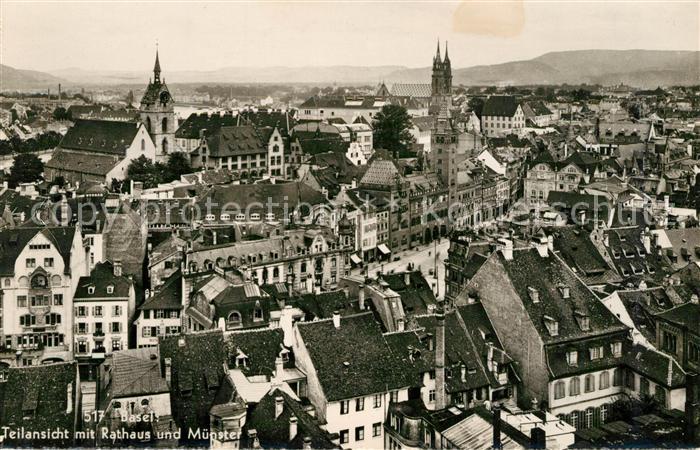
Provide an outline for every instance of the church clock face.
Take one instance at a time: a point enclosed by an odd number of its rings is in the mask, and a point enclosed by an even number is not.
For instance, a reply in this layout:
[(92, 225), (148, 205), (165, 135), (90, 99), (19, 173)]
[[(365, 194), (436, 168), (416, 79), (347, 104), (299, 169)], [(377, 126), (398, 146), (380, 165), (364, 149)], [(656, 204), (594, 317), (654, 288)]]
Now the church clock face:
[(160, 94), (160, 102), (163, 104), (167, 104), (170, 99), (170, 96), (168, 92), (166, 91), (165, 91)]

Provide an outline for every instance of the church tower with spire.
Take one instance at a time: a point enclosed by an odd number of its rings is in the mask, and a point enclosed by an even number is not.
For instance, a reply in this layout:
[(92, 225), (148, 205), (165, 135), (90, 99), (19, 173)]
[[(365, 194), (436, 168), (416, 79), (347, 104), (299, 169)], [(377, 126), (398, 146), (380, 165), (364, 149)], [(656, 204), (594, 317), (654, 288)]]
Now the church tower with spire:
[(157, 49), (153, 73), (153, 79), (149, 83), (142, 98), (139, 111), (140, 120), (145, 126), (156, 148), (156, 161), (163, 162), (167, 160), (168, 154), (176, 151), (175, 132), (177, 127), (174, 109), (174, 101), (168, 89), (164, 79), (161, 79), (161, 68)]
[(447, 41), (445, 47), (445, 56), (443, 61), (440, 51), (440, 45), (438, 40), (436, 55), (433, 60), (431, 87), (432, 93), (430, 111), (432, 115), (437, 116), (440, 112), (442, 104), (446, 104), (449, 110), (452, 106), (452, 81), (451, 64), (448, 53)]

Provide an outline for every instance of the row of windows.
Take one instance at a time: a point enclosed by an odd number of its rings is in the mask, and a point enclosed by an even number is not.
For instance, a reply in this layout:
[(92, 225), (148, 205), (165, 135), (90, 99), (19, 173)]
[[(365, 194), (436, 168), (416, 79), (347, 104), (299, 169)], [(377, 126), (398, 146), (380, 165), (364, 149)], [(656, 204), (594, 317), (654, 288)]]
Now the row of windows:
[[(80, 322), (75, 325), (75, 334), (89, 334), (89, 323), (84, 322)], [(110, 333), (122, 333), (122, 322), (111, 322), (109, 327)], [(104, 333), (103, 322), (95, 322), (93, 326), (93, 333)]]
[[(75, 309), (75, 317), (88, 317), (90, 314), (90, 308), (86, 306), (76, 306)], [(111, 311), (113, 317), (120, 317), (123, 313), (123, 307), (120, 305), (113, 305)], [(103, 306), (96, 306), (92, 308), (92, 316), (98, 317), (102, 317), (104, 313)]]
[[(36, 258), (26, 258), (25, 263), (27, 268), (35, 268), (36, 266)], [(46, 267), (51, 268), (49, 267), (54, 267), (54, 258), (48, 257), (43, 259), (45, 260), (44, 261), (43, 266)]]
[[(355, 411), (363, 411), (365, 408), (365, 397), (355, 398)], [(344, 415), (349, 413), (350, 405), (350, 400), (345, 400), (340, 402), (340, 414)], [(372, 408), (380, 408), (382, 404), (382, 395), (373, 395)]]
[[(232, 216), (231, 214), (222, 214), (219, 216), (219, 220), (224, 221), (228, 221), (232, 220), (239, 221), (246, 221), (246, 214), (236, 214)], [(261, 215), (257, 213), (252, 213), (248, 220), (257, 221), (261, 220)], [(275, 220), (275, 213), (265, 213), (265, 220), (270, 221)], [(216, 220), (216, 215), (212, 214), (208, 214), (204, 217), (206, 221), (211, 221)]]
[[(568, 396), (576, 396), (581, 394), (581, 382), (580, 377), (574, 377), (569, 380)], [(589, 374), (584, 377), (584, 393), (594, 392), (596, 389), (596, 378), (594, 374)], [(564, 381), (557, 381), (554, 386), (554, 399), (562, 399), (567, 395), (566, 384)], [(601, 373), (598, 378), (598, 390), (608, 389), (610, 386), (610, 373), (606, 371)], [(619, 369), (615, 369), (613, 373), (613, 386), (620, 386), (622, 383), (622, 371)]]
[[(152, 315), (154, 319), (175, 318), (180, 318), (180, 310), (171, 310), (155, 309)], [(143, 310), (143, 319), (151, 319), (151, 310)]]
[[(355, 428), (355, 441), (362, 441), (365, 437), (365, 433), (364, 426), (360, 426)], [(339, 431), (340, 441), (341, 444), (345, 444), (349, 443), (350, 431), (347, 429)], [(382, 425), (380, 421), (372, 425), (372, 436), (375, 437), (381, 436), (381, 429)]]
[[(160, 327), (156, 326), (150, 327), (144, 327), (142, 330), (142, 337), (156, 337), (162, 334), (160, 332)], [(181, 326), (165, 326), (165, 335), (176, 335), (181, 333)]]
[[(51, 295), (33, 295), (28, 297), (25, 295), (17, 295), (17, 307), (27, 307), (28, 304), (33, 307), (42, 306), (51, 306)], [(53, 294), (53, 305), (59, 306), (63, 305), (63, 294)]]
[[(20, 326), (27, 326), (27, 327), (36, 325), (36, 316), (32, 314), (24, 314), (19, 317)], [(56, 325), (61, 324), (61, 315), (56, 313), (45, 314), (45, 325)]]

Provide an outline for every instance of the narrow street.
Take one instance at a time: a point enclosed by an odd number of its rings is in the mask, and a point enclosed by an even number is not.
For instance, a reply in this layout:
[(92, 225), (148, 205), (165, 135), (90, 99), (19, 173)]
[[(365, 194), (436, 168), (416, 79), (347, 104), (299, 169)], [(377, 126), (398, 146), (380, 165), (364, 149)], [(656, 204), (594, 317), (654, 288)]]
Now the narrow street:
[[(449, 247), (449, 238), (443, 238), (438, 241), (422, 246), (418, 249), (409, 250), (392, 254), (390, 261), (368, 264), (368, 270), (369, 276), (373, 278), (380, 272), (387, 273), (405, 271), (411, 262), (415, 268), (420, 268), (425, 278), (433, 286), (433, 291), (438, 299), (443, 299), (445, 290), (444, 276), (445, 270), (443, 261), (447, 258), (447, 254)], [(362, 272), (363, 268), (357, 268), (352, 271), (353, 274), (358, 275)], [(435, 267), (435, 257), (437, 251), (437, 273), (431, 275)], [(396, 261), (392, 260), (397, 256), (401, 258)]]

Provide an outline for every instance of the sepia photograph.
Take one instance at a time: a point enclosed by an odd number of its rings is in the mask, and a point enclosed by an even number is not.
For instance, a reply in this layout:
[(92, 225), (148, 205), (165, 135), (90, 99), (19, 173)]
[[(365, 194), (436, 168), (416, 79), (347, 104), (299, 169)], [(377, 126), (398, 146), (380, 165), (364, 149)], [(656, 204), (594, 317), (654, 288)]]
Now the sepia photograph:
[(0, 449), (96, 448), (430, 450), (601, 449), (700, 448), (700, 0), (0, 0)]

